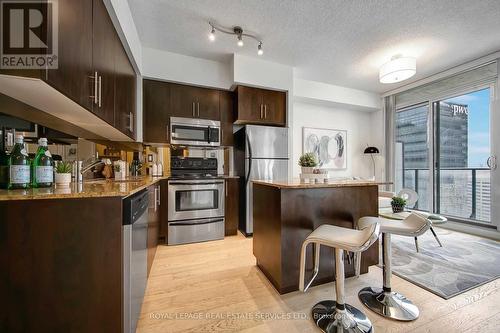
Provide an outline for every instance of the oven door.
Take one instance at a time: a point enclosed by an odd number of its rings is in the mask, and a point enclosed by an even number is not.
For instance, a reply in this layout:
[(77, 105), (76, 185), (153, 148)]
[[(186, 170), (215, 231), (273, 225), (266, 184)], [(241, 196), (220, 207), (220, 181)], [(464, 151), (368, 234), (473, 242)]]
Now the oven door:
[(173, 221), (195, 219), (220, 217), (224, 217), (224, 181), (219, 179), (212, 180), (171, 180), (168, 184), (168, 220)]
[(201, 119), (179, 118), (173, 117), (171, 118), (170, 133), (170, 143), (173, 144), (198, 146), (220, 146), (220, 123), (221, 122)]

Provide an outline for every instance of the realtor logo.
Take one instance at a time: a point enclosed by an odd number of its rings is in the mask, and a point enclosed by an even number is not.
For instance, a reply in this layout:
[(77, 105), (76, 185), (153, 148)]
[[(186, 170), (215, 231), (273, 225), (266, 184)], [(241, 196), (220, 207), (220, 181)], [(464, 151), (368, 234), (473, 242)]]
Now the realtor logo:
[(0, 16), (1, 21), (0, 28), (1, 29), (0, 36), (0, 68), (5, 69), (56, 69), (58, 66), (58, 58), (57, 54), (58, 48), (58, 5), (57, 0), (44, 1), (36, 0), (5, 0), (1, 1)]

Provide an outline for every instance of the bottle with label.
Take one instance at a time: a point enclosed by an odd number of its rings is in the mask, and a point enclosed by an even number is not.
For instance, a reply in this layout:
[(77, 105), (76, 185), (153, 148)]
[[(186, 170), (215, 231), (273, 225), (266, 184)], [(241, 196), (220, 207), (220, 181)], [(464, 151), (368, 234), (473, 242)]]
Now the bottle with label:
[(9, 184), (9, 156), (6, 151), (5, 146), (5, 130), (4, 128), (0, 130), (0, 189), (7, 189)]
[(32, 186), (36, 188), (37, 187), (52, 187), (54, 180), (54, 172), (52, 155), (48, 149), (47, 140), (46, 138), (40, 138), (38, 142), (39, 143), (39, 147), (35, 157), (32, 163)]
[(9, 157), (9, 173), (10, 177), (9, 182), (9, 189), (25, 189), (29, 188), (30, 184), (30, 160), (24, 144), (24, 139), (22, 135), (16, 135), (15, 142)]

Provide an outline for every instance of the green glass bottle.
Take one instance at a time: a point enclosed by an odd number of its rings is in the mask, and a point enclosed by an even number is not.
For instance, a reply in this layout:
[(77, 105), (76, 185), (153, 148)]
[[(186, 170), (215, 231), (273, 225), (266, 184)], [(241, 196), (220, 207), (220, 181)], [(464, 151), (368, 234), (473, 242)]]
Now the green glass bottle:
[(32, 162), (32, 187), (36, 188), (41, 187), (52, 187), (54, 180), (54, 172), (53, 165), (54, 165), (51, 153), (48, 149), (47, 140), (46, 138), (40, 138), (38, 142), (39, 144), (38, 150), (35, 157)]
[(5, 146), (5, 128), (0, 129), (0, 189), (7, 189), (9, 184), (9, 156), (6, 151)]
[(15, 144), (13, 148), (9, 157), (9, 173), (10, 177), (9, 182), (9, 189), (25, 189), (29, 188), (30, 184), (30, 160), (24, 144), (24, 139), (22, 135), (16, 135)]

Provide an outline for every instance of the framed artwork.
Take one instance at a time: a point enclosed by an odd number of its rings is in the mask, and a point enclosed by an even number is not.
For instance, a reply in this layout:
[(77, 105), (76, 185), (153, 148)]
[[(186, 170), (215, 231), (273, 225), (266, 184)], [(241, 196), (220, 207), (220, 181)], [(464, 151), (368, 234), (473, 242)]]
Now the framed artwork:
[(346, 169), (347, 167), (347, 140), (347, 130), (326, 129), (303, 127), (303, 153), (312, 153), (315, 155), (318, 162), (318, 167), (331, 170)]

